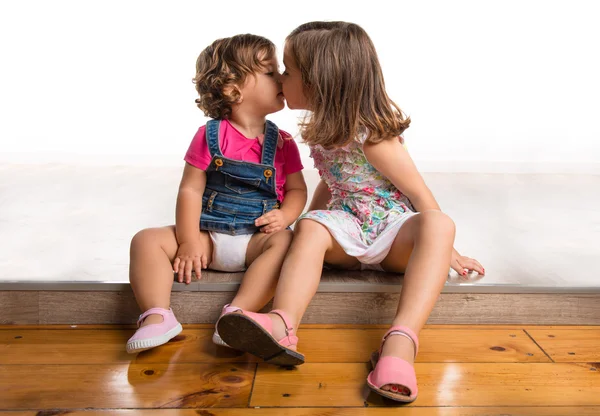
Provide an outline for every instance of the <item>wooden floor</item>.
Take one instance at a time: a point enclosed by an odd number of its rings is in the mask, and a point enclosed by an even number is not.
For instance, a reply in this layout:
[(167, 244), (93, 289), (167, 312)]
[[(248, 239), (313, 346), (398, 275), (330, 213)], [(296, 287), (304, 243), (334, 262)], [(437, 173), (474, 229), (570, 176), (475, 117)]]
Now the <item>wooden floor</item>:
[(279, 416), (338, 415), (345, 416), (368, 415), (600, 415), (600, 327), (534, 326), (429, 326), (421, 333), (421, 348), (416, 367), (419, 380), (420, 395), (416, 402), (408, 406), (398, 406), (369, 392), (364, 381), (370, 369), (367, 360), (385, 330), (385, 326), (307, 325), (300, 330), (300, 350), (307, 355), (307, 363), (292, 370), (265, 365), (246, 355), (219, 348), (211, 344), (212, 327), (208, 325), (186, 325), (181, 335), (165, 346), (133, 356), (124, 353), (125, 342), (133, 332), (133, 326), (16, 326), (0, 326), (0, 415), (168, 415), (256, 415)]

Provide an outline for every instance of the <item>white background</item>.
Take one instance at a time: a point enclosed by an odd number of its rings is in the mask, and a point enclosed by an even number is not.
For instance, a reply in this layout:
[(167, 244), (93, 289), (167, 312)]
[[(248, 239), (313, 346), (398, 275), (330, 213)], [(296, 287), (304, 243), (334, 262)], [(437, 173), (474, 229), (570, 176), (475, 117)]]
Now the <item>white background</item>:
[[(304, 1), (300, 2), (244, 1), (213, 2), (197, 1), (1, 1), (0, 6), (0, 161), (18, 163), (150, 164), (179, 166), (193, 134), (206, 120), (194, 104), (195, 92), (192, 82), (197, 54), (216, 38), (247, 32), (263, 35), (273, 40), (281, 52), (285, 36), (300, 23), (313, 20), (346, 20), (361, 24), (371, 36), (380, 55), (390, 96), (414, 119), (406, 135), (409, 150), (421, 169), (429, 171), (573, 172), (600, 173), (600, 128), (597, 121), (600, 108), (600, 7), (593, 1), (343, 1)], [(282, 128), (296, 134), (296, 114), (287, 109), (271, 117)], [(312, 165), (303, 147), (306, 167)]]

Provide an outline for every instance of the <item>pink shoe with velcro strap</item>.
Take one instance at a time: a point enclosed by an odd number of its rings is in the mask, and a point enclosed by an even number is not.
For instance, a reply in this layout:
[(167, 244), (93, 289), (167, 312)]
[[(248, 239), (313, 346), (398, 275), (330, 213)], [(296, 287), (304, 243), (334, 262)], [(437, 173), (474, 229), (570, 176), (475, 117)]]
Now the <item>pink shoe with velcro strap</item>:
[[(152, 308), (143, 313), (137, 321), (138, 329), (132, 337), (128, 341), (126, 347), (127, 352), (132, 354), (153, 348), (166, 343), (171, 339), (178, 335), (182, 331), (182, 327), (175, 317), (172, 309)], [(156, 324), (151, 324), (141, 327), (140, 325), (146, 317), (153, 314), (157, 314), (163, 316), (163, 322)]]

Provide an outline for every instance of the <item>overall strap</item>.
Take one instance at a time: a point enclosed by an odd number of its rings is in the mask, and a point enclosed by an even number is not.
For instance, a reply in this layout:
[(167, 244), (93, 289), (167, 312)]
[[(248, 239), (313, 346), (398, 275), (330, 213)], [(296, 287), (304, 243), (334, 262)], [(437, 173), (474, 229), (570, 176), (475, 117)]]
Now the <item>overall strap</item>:
[(219, 142), (219, 133), (221, 120), (209, 120), (206, 125), (206, 138), (211, 157), (217, 156), (219, 157), (223, 157), (220, 147)]
[(277, 148), (279, 137), (279, 130), (277, 126), (271, 121), (267, 120), (266, 122), (263, 148), (261, 164), (265, 165), (274, 166), (275, 156)]

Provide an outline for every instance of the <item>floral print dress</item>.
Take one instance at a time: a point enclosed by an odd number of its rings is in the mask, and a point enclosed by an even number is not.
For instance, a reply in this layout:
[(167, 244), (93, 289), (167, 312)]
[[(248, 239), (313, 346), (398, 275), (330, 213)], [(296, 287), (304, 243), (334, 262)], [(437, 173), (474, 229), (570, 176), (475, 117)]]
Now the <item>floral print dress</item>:
[(314, 220), (326, 226), (332, 235), (348, 255), (355, 257), (363, 264), (377, 265), (386, 257), (401, 226), (407, 219), (416, 214), (409, 200), (386, 178), (375, 169), (367, 160), (362, 149), (366, 134), (344, 146), (328, 150), (319, 145), (311, 146), (310, 153), (322, 179), (328, 186), (331, 196), (326, 210), (309, 211), (300, 218)]

